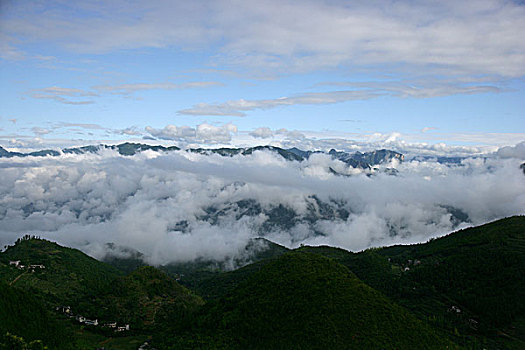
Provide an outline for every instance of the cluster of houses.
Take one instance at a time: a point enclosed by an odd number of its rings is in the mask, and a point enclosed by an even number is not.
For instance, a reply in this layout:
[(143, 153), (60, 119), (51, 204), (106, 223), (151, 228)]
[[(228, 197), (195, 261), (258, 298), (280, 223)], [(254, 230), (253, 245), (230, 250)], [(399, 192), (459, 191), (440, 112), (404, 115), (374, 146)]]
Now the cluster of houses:
[[(478, 329), (479, 322), (471, 318), (469, 318), (467, 322), (466, 322), (471, 329), (476, 330)], [(453, 305), (447, 310), (449, 313), (453, 313), (455, 314), (459, 317), (462, 312), (462, 310), (457, 306)]]
[(75, 318), (76, 321), (83, 324), (91, 326), (100, 326), (112, 329), (116, 332), (122, 332), (131, 330), (129, 324), (127, 324), (120, 326), (115, 322), (111, 322), (100, 324), (97, 319), (92, 320), (85, 317), (81, 315), (74, 315), (70, 306), (58, 306), (55, 311), (61, 312), (65, 315), (71, 318)]
[(406, 266), (403, 269), (404, 272), (410, 271), (410, 266), (416, 266), (421, 264), (421, 261), (416, 259), (416, 260), (409, 259), (407, 262)]
[(13, 266), (21, 270), (28, 269), (26, 270), (31, 270), (31, 272), (33, 272), (37, 269), (41, 269), (39, 270), (45, 269), (45, 266), (41, 264), (37, 264), (23, 265), (20, 260), (15, 260), (17, 261), (10, 261), (8, 265)]

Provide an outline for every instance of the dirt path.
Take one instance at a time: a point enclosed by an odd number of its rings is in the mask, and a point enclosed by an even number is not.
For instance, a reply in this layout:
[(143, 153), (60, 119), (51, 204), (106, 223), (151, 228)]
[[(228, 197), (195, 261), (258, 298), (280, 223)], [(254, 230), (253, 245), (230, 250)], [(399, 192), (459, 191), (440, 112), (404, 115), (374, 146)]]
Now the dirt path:
[(103, 345), (107, 343), (112, 340), (112, 337), (109, 337), (109, 338), (99, 343), (99, 345)]
[(25, 274), (27, 273), (27, 271), (23, 273), (18, 276), (12, 281), (11, 281), (9, 285), (11, 286), (12, 285), (18, 281), (19, 278), (20, 280), (20, 276), (21, 277)]

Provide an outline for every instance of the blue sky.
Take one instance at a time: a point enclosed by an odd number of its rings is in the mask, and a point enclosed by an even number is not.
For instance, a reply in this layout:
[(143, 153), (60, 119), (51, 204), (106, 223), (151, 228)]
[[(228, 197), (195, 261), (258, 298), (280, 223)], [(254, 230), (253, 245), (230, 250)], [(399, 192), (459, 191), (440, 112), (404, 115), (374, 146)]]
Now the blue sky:
[(445, 143), (455, 145), (510, 145), (525, 140), (525, 19), (525, 5), (512, 1), (353, 1), (145, 1), (5, 1), (0, 2), (0, 144), (6, 147), (36, 147), (40, 144), (94, 143), (103, 140), (145, 139), (182, 145), (265, 144), (281, 140), (340, 137), (344, 138), (392, 140), (392, 135), (410, 142)]

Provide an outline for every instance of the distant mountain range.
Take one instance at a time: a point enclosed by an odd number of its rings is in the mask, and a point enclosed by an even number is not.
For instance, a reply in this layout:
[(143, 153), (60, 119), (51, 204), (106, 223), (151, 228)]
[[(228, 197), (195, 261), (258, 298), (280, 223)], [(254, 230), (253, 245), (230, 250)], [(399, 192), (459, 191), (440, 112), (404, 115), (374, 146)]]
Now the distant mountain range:
[(59, 156), (62, 154), (76, 154), (97, 153), (100, 151), (105, 149), (110, 150), (117, 150), (122, 155), (127, 156), (131, 156), (143, 151), (150, 150), (161, 152), (180, 150), (180, 148), (173, 146), (168, 147), (160, 146), (153, 146), (145, 144), (131, 143), (125, 143), (117, 145), (93, 145), (71, 148), (65, 148), (59, 151), (47, 149), (48, 150), (42, 150), (26, 153), (8, 151), (0, 146), (0, 158), (25, 157), (32, 156), (36, 157), (53, 156)]
[[(307, 159), (314, 154), (328, 154), (333, 158), (341, 161), (354, 168), (368, 169), (381, 164), (386, 164), (393, 160), (404, 161), (404, 155), (395, 151), (383, 149), (364, 153), (359, 152), (351, 153), (344, 152), (333, 149), (328, 152), (314, 151), (304, 151), (297, 148), (284, 149), (279, 147), (271, 146), (255, 146), (257, 147), (239, 148), (224, 148), (210, 149), (200, 148), (188, 149), (185, 151), (202, 154), (216, 154), (227, 157), (231, 157), (237, 155), (250, 155), (257, 151), (268, 151), (279, 155), (289, 161), (302, 161)], [(148, 150), (160, 152), (180, 151), (180, 147), (172, 146), (166, 147), (158, 145), (154, 146), (145, 144), (135, 143), (123, 143), (116, 145), (94, 145), (72, 148), (66, 148), (59, 151), (53, 150), (43, 150), (26, 153), (8, 151), (0, 146), (0, 158), (25, 157), (31, 156), (36, 157), (52, 156), (55, 157), (64, 154), (77, 154), (96, 153), (102, 150), (116, 150), (120, 154), (124, 156), (132, 156), (138, 153)]]

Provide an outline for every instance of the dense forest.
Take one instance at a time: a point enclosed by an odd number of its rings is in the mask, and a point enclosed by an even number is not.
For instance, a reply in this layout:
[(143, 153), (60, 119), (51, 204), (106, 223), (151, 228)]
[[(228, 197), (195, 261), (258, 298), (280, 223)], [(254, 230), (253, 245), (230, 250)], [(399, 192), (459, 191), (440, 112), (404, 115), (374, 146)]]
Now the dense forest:
[(481, 226), (462, 230), (422, 244), (375, 248), (356, 253), (328, 246), (314, 247), (304, 246), (293, 251), (268, 241), (267, 249), (254, 258), (254, 262), (231, 272), (203, 261), (155, 267), (145, 266), (138, 254), (129, 259), (110, 259), (107, 263), (96, 260), (79, 251), (34, 237), (23, 237), (0, 253), (0, 349), (135, 349), (141, 348), (172, 349), (315, 349), (322, 348), (345, 349), (460, 349), (524, 349), (525, 343), (525, 217), (512, 217)]

